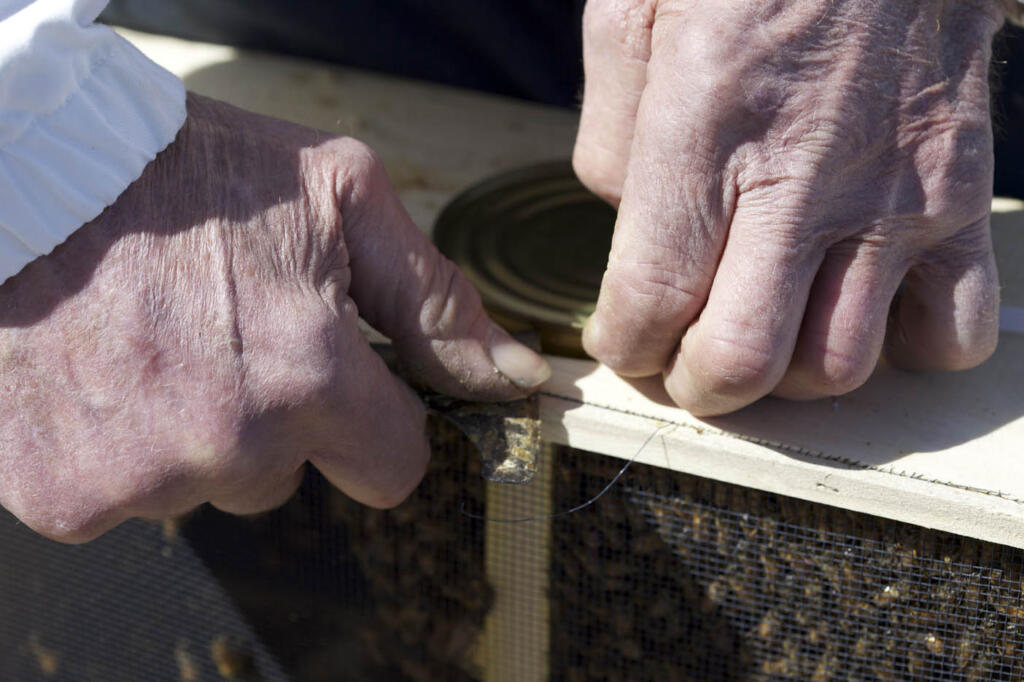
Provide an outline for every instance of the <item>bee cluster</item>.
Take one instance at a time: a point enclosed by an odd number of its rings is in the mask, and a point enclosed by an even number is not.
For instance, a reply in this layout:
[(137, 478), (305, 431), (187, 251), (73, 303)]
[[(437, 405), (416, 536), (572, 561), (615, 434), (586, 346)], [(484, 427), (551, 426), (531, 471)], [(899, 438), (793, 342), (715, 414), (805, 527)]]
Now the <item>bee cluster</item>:
[(461, 508), (482, 515), (484, 507), (484, 482), (480, 475), (480, 461), (474, 449), (454, 427), (438, 419), (431, 424), (432, 457), (428, 473), (418, 489), (400, 507), (385, 511), (366, 508), (335, 492), (331, 498), (332, 516), (347, 527), (353, 552), (367, 580), (372, 608), (357, 633), (366, 651), (382, 668), (397, 667), (400, 678), (418, 682), (467, 682), (481, 678), (473, 659), (494, 594), (484, 569), (484, 525), (459, 513)]
[[(553, 680), (874, 680), (1020, 680), (1024, 674), (1024, 606), (1022, 598), (1024, 551), (643, 465), (635, 465), (615, 488), (586, 510), (554, 522), (551, 584)], [(555, 499), (588, 499), (614, 475), (622, 462), (584, 452), (563, 450), (556, 465)]]
[[(1024, 551), (635, 463), (609, 492), (578, 512), (548, 519), (543, 516), (591, 499), (619, 472), (621, 460), (566, 448), (553, 449), (550, 478), (500, 492), (515, 499), (500, 515), (535, 519), (512, 527), (467, 517), (488, 513), (478, 454), (456, 429), (439, 420), (431, 425), (433, 458), (425, 480), (406, 502), (391, 511), (372, 510), (350, 501), (314, 475), (293, 502), (261, 519), (241, 520), (212, 513), (200, 514), (182, 528), (234, 599), (275, 645), (279, 658), (302, 679), (399, 680), (468, 682), (485, 678), (480, 665), (496, 668), (491, 631), (483, 648), (485, 620), (497, 599), (487, 572), (503, 570), (502, 591), (537, 579), (537, 575), (508, 574), (524, 555), (536, 556), (543, 585), (534, 590), (541, 602), (518, 605), (522, 595), (502, 593), (504, 608), (525, 629), (547, 619), (548, 679), (559, 682), (610, 681), (800, 681), (1024, 680)], [(224, 551), (229, 536), (255, 533), (232, 551)], [(486, 547), (500, 537), (510, 562)], [(209, 551), (197, 544), (200, 530), (211, 537)], [(265, 547), (256, 557), (238, 553), (244, 547)], [(217, 564), (229, 559), (247, 570)]]

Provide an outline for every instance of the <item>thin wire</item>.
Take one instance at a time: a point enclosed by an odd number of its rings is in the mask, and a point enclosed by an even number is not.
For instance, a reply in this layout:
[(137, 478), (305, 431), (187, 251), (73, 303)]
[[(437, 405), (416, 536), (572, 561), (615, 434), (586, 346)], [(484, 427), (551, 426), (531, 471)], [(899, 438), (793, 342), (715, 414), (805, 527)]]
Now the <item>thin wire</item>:
[[(672, 421), (670, 425), (689, 429), (699, 434), (709, 433), (729, 437), (748, 442), (782, 452), (825, 462), (829, 465), (839, 464), (851, 468), (880, 473), (885, 475), (922, 481), (927, 483), (994, 497), (1024, 506), (1024, 497), (1015, 497), (1012, 493), (973, 486), (935, 478), (912, 471), (898, 470), (891, 467), (868, 463), (846, 455), (836, 454), (792, 444), (784, 441), (778, 441), (745, 434), (739, 431), (732, 431), (705, 423), (697, 425), (683, 421)], [(587, 401), (580, 398), (547, 391), (538, 391), (539, 394), (579, 405), (583, 405), (626, 415), (664, 422), (664, 419), (649, 414), (620, 407)]]
[(459, 512), (465, 516), (474, 519), (494, 523), (507, 523), (511, 524), (550, 520), (570, 515), (579, 511), (595, 503), (611, 489), (637, 459), (651, 441), (660, 433), (668, 429), (673, 428), (677, 425), (669, 423), (660, 426), (648, 436), (633, 455), (599, 493), (590, 499), (572, 508), (551, 514), (516, 518), (496, 518), (467, 511), (465, 499), (461, 502)]

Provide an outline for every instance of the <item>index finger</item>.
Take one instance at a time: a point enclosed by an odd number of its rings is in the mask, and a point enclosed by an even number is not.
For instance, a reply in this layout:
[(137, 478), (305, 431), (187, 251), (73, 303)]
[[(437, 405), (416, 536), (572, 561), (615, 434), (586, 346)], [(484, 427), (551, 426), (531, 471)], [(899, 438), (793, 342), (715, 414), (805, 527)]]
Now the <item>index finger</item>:
[[(719, 124), (706, 116), (716, 108), (708, 89), (707, 74), (699, 70), (681, 73), (678, 40), (665, 44), (664, 38), (655, 48), (648, 66), (648, 84), (641, 99), (613, 241), (596, 309), (583, 332), (586, 351), (622, 375), (643, 376), (663, 372), (675, 351), (685, 330), (704, 306), (727, 233), (734, 192), (726, 174), (726, 160), (719, 144)], [(657, 31), (680, 32), (671, 18), (654, 26)]]

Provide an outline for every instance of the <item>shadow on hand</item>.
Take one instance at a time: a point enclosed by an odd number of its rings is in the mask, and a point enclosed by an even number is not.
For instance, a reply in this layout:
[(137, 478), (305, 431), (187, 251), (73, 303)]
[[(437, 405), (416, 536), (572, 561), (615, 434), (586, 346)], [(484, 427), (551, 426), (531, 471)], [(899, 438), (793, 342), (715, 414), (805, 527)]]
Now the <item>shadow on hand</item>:
[[(864, 386), (846, 396), (798, 403), (769, 397), (732, 414), (701, 420), (713, 428), (777, 449), (782, 454), (815, 463), (846, 468), (883, 466), (912, 453), (940, 453), (996, 432), (1024, 416), (1024, 362), (1024, 336), (1005, 333), (995, 356), (978, 368), (962, 372), (906, 372), (882, 364)], [(660, 407), (645, 409), (643, 403), (635, 403), (631, 408), (660, 420), (671, 420), (673, 403), (664, 389), (660, 375), (636, 379), (622, 379), (637, 392)], [(564, 410), (576, 409), (576, 401), (615, 406), (625, 404), (620, 397), (590, 391), (585, 398), (581, 389), (560, 387), (559, 394), (575, 402), (565, 402)], [(584, 376), (594, 371), (595, 365), (583, 362), (574, 372)], [(963, 451), (950, 455), (963, 459)], [(964, 461), (965, 469), (977, 463)], [(689, 418), (680, 411), (679, 420)]]
[[(885, 465), (912, 453), (940, 453), (996, 432), (1024, 417), (1024, 335), (1003, 331), (996, 354), (979, 367), (963, 372), (905, 372), (882, 364), (864, 386), (848, 395), (803, 403), (767, 398), (735, 413), (703, 420), (710, 425), (748, 439), (780, 444), (779, 452), (801, 458), (800, 449), (812, 452), (805, 459), (821, 464), (843, 466), (842, 462), (870, 467)], [(1019, 265), (1024, 259), (1024, 208), (1004, 203), (992, 217), (992, 234), (999, 268), (1003, 305), (1024, 307), (1024, 272)], [(660, 376), (626, 380), (633, 388), (653, 402), (672, 407), (673, 403), (663, 388)], [(976, 462), (963, 462), (963, 468), (976, 467)], [(952, 456), (963, 458), (963, 451)]]
[[(766, 440), (792, 444), (871, 466), (884, 465), (911, 453), (937, 453), (988, 435), (1024, 417), (1024, 336), (1003, 331), (996, 354), (978, 368), (962, 372), (904, 372), (882, 364), (864, 387), (837, 399), (798, 403), (769, 398), (735, 414), (707, 420), (718, 428)], [(1024, 306), (1024, 274), (1019, 265), (1024, 257), (1024, 209), (1006, 206), (992, 215), (992, 232), (1004, 305)], [(964, 469), (977, 468), (977, 462), (962, 462)], [(954, 455), (963, 459), (964, 451)]]
[[(173, 287), (190, 284), (174, 280), (179, 277), (203, 277), (210, 264), (201, 260), (205, 255), (199, 237), (180, 240), (181, 250), (169, 251), (148, 248), (178, 234), (209, 229), (214, 222), (246, 224), (273, 206), (298, 198), (302, 190), (298, 152), (322, 139), (321, 133), (287, 124), (284, 134), (279, 122), (189, 93), (187, 122), (174, 141), (146, 166), (139, 178), (96, 218), (77, 230), (51, 253), (32, 262), (0, 287), (0, 328), (27, 327), (51, 316), (57, 308), (90, 287), (102, 269), (107, 282), (126, 287), (138, 286), (138, 297), (146, 295), (145, 288), (161, 277)], [(172, 258), (176, 262), (154, 262), (150, 252)], [(92, 304), (101, 305), (108, 294), (101, 291)], [(112, 258), (119, 245), (129, 244), (123, 252)]]
[[(797, 446), (841, 460), (868, 466), (884, 465), (912, 453), (935, 453), (959, 446), (988, 435), (1021, 418), (1024, 413), (1024, 392), (1020, 388), (1024, 376), (1019, 358), (1024, 357), (1024, 338), (1005, 335), (995, 356), (979, 368), (957, 373), (933, 372), (911, 373), (881, 365), (865, 386), (845, 396), (802, 403), (769, 398), (736, 413), (707, 420), (711, 424), (724, 430), (767, 441)], [(811, 457), (812, 461), (826, 465), (830, 462)], [(964, 462), (964, 467), (973, 467), (974, 463)]]

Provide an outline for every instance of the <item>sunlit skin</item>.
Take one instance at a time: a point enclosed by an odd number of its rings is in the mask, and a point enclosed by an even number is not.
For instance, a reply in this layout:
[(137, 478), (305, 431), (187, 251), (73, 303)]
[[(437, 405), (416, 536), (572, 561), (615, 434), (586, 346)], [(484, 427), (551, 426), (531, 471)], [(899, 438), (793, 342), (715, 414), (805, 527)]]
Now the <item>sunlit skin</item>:
[[(988, 225), (993, 163), (987, 73), (991, 39), (1006, 15), (997, 0), (661, 0), (589, 0), (584, 21), (586, 89), (573, 165), (584, 182), (620, 209), (598, 309), (585, 330), (584, 348), (625, 376), (663, 375), (669, 396), (701, 416), (730, 412), (768, 394), (802, 399), (844, 393), (865, 382), (882, 353), (904, 367), (958, 369), (973, 366), (992, 354), (997, 338), (998, 289)], [(206, 501), (237, 514), (273, 508), (292, 494), (309, 462), (354, 500), (380, 507), (396, 504), (421, 480), (428, 457), (423, 406), (368, 347), (356, 324), (360, 315), (391, 337), (412, 371), (436, 389), (460, 397), (492, 400), (521, 397), (551, 372), (543, 359), (513, 342), (487, 319), (475, 290), (407, 218), (375, 156), (364, 145), (190, 95), (188, 121), (174, 141), (104, 213), (0, 287), (0, 504), (37, 531), (65, 542), (87, 541), (130, 517), (171, 517)]]
[[(991, 40), (1005, 19), (1005, 7), (994, 1), (792, 0), (787, 2), (590, 0), (584, 22), (586, 86), (574, 163), (581, 180), (620, 209), (613, 245), (596, 312), (584, 333), (586, 350), (626, 376), (663, 374), (667, 391), (679, 405), (703, 416), (734, 411), (769, 393), (794, 399), (845, 394), (865, 382), (883, 352), (897, 365), (912, 368), (962, 369), (976, 365), (992, 354), (997, 340), (998, 288), (989, 231), (993, 159), (987, 75)], [(902, 282), (890, 335), (886, 334), (891, 305)]]
[(0, 288), (0, 502), (29, 526), (53, 539), (87, 541), (131, 516), (168, 517), (208, 501), (229, 512), (250, 513), (275, 507), (290, 497), (309, 461), (346, 494), (368, 505), (386, 507), (399, 503), (420, 481), (429, 457), (423, 405), (407, 386), (392, 376), (356, 326), (359, 313), (391, 337), (410, 368), (437, 390), (468, 398), (496, 400), (520, 397), (547, 377), (548, 365), (491, 324), (475, 291), (408, 219), (376, 158), (365, 145), (191, 96), (187, 123), (175, 141), (113, 205), (49, 256), (37, 260)]

